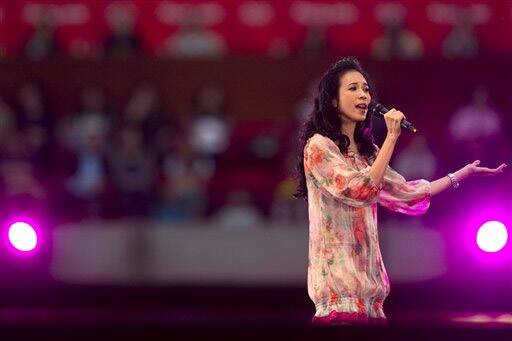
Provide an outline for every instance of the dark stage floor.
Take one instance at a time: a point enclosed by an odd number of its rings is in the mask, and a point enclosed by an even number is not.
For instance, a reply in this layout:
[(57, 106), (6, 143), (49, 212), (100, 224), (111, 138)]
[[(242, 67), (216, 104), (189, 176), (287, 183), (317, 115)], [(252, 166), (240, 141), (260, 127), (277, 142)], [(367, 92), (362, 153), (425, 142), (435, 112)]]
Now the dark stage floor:
[(67, 340), (127, 339), (180, 337), (188, 339), (193, 338), (223, 339), (227, 338), (310, 339), (317, 339), (321, 337), (331, 337), (362, 340), (371, 338), (383, 340), (405, 339), (411, 340), (512, 340), (512, 314), (504, 312), (471, 312), (409, 311), (393, 312), (387, 326), (346, 326), (324, 327), (313, 326), (309, 323), (310, 311), (285, 310), (268, 312), (264, 311), (255, 312), (239, 310), (233, 312), (198, 309), (110, 308), (40, 308), (0, 308), (0, 335), (3, 340), (47, 338)]

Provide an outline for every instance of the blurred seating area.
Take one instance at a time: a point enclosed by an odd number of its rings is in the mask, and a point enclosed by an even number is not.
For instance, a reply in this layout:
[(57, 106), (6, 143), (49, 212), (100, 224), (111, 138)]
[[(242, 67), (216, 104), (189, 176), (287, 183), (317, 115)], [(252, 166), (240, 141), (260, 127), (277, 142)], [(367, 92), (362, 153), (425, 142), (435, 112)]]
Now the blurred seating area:
[[(25, 214), (39, 216), (56, 224), (85, 219), (149, 218), (170, 223), (213, 221), (225, 226), (248, 227), (274, 221), (289, 225), (307, 225), (307, 204), (292, 198), (299, 129), (311, 110), (317, 80), (327, 66), (343, 54), (357, 55), (376, 82), (379, 98), (385, 105), (402, 109), (421, 132), (416, 136), (403, 134), (392, 164), (409, 179), (439, 177), (477, 158), (489, 166), (510, 161), (511, 139), (511, 63), (508, 59), (512, 20), (499, 13), (512, 13), (510, 2), (406, 1), (339, 2), (331, 1), (38, 1), (0, 1), (0, 196), (4, 215)], [(488, 182), (486, 191), (504, 190), (503, 181), (510, 183), (510, 175)], [(374, 127), (377, 144), (386, 130), (377, 118)]]
[[(317, 76), (331, 62), (327, 58), (275, 60), (269, 59), (228, 58), (221, 61), (181, 62), (131, 59), (121, 63), (106, 61), (79, 62), (56, 57), (42, 62), (10, 61), (1, 64), (0, 90), (3, 95), (0, 109), (1, 131), (1, 190), (4, 212), (17, 212), (51, 216), (60, 222), (94, 218), (150, 217), (164, 222), (215, 221), (228, 226), (253, 226), (270, 220), (303, 226), (307, 221), (306, 204), (292, 198), (295, 188), (293, 176), (297, 152), (297, 133), (311, 105), (308, 92)], [(383, 62), (363, 60), (373, 77), (378, 80), (379, 100), (404, 110), (420, 131), (417, 135), (402, 134), (393, 165), (408, 178), (434, 178), (477, 158), (491, 166), (510, 159), (511, 125), (509, 112), (512, 106), (508, 92), (510, 62), (495, 60), (463, 63), (448, 61), (416, 62)], [(482, 190), (505, 190), (503, 183), (511, 180), (503, 178), (488, 181)], [(381, 121), (376, 118), (374, 128), (377, 144), (385, 131)]]
[[(289, 145), (290, 134), (295, 130), (295, 122), (285, 113), (274, 119), (268, 115), (240, 118), (230, 99), (234, 96), (225, 88), (226, 80), (212, 78), (203, 72), (204, 81), (188, 78), (188, 84), (194, 90), (187, 92), (187, 84), (170, 75), (178, 69), (193, 75), (196, 64), (184, 66), (165, 63), (146, 68), (145, 62), (135, 59), (131, 60), (134, 72), (126, 75), (126, 65), (109, 66), (108, 76), (103, 71), (106, 65), (93, 61), (83, 64), (56, 57), (36, 64), (29, 61), (10, 61), (1, 67), (12, 77), (4, 78), (0, 116), (2, 121), (1, 148), (1, 195), (5, 214), (41, 216), (63, 222), (95, 218), (111, 219), (135, 217), (150, 217), (160, 221), (178, 223), (210, 219), (230, 225), (251, 226), (272, 217), (293, 223), (306, 221), (305, 204), (291, 199), (294, 189), (288, 170), (293, 167)], [(228, 87), (236, 87), (238, 82), (232, 75)], [(260, 94), (254, 93), (254, 101), (261, 101)], [(212, 65), (207, 63), (201, 66), (209, 70)], [(164, 85), (172, 81), (172, 90)], [(53, 64), (60, 70), (50, 70)], [(230, 68), (230, 62), (223, 67)]]
[(433, 57), (442, 57), (450, 59), (472, 59), (482, 56), (510, 54), (512, 22), (510, 16), (512, 5), (509, 1), (391, 1), (267, 0), (258, 1), (246, 0), (235, 1), (229, 0), (206, 1), (198, 0), (149, 1), (73, 0), (20, 0), (0, 2), (0, 56), (8, 58), (23, 56), (31, 60), (40, 60), (49, 56), (68, 55), (78, 59), (120, 58), (133, 56), (156, 55), (163, 59), (172, 58), (188, 59), (207, 58), (218, 59), (228, 55), (264, 55), (279, 59), (298, 55), (310, 57), (328, 54), (345, 54), (370, 55), (379, 60), (401, 59), (412, 60)]

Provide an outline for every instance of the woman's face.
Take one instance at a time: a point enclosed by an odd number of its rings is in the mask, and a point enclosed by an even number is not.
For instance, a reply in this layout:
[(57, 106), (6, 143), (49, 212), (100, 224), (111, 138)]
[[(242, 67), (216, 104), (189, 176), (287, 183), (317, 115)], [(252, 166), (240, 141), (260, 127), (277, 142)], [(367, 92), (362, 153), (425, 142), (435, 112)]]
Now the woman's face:
[(340, 85), (338, 95), (338, 100), (335, 104), (339, 111), (342, 122), (359, 122), (365, 120), (371, 98), (369, 91), (369, 87), (364, 77), (359, 71), (352, 70), (345, 73), (340, 79)]

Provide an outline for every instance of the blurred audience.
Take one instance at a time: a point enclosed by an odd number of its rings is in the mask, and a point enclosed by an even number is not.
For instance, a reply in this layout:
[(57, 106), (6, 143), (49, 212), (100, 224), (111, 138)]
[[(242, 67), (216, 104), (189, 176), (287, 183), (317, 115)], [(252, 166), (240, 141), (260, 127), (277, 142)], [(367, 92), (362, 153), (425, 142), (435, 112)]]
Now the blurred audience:
[(260, 226), (263, 222), (264, 218), (261, 211), (254, 203), (251, 193), (245, 190), (233, 190), (227, 194), (227, 199), (225, 204), (218, 210), (213, 219), (216, 223), (223, 227), (230, 228), (252, 228)]
[(207, 160), (197, 157), (186, 143), (179, 143), (174, 151), (171, 151), (163, 157), (161, 164), (162, 179), (158, 189), (158, 200), (154, 215), (156, 219), (169, 222), (186, 222), (195, 221), (202, 218), (207, 204), (207, 198), (205, 188), (207, 183), (213, 175), (213, 169), (211, 164)]
[(126, 106), (123, 114), (121, 118), (122, 124), (126, 124), (136, 126), (141, 129), (145, 142), (150, 149), (158, 153), (158, 149), (159, 139), (163, 139), (165, 134), (173, 134), (180, 128), (180, 124), (178, 120), (164, 109), (159, 91), (152, 85), (146, 82), (140, 82), (133, 92)]
[(34, 30), (30, 37), (27, 41), (24, 48), (24, 53), (27, 58), (31, 60), (37, 61), (54, 56), (59, 53), (59, 48), (55, 36), (53, 17), (49, 15), (41, 15), (36, 21), (34, 25)]
[(479, 48), (479, 44), (473, 29), (474, 27), (470, 13), (462, 12), (452, 30), (444, 40), (442, 46), (442, 52), (444, 57), (448, 59), (469, 58), (473, 58), (478, 56)]
[(69, 206), (70, 216), (77, 217), (98, 217), (103, 215), (108, 193), (109, 183), (107, 156), (109, 136), (111, 124), (111, 116), (102, 90), (96, 86), (88, 86), (83, 89), (80, 95), (80, 104), (77, 111), (71, 115), (64, 117), (58, 122), (57, 135), (59, 146), (59, 161), (62, 175), (65, 179), (62, 190), (61, 200), (63, 205)]
[(225, 95), (222, 89), (216, 84), (208, 84), (200, 89), (193, 100), (192, 109), (192, 116), (190, 124), (189, 137), (193, 152), (205, 158), (215, 158), (227, 150), (229, 143), (231, 132), (231, 125), (225, 114)]
[[(83, 6), (69, 6), (63, 3), (22, 2), (9, 18), (0, 23), (6, 34), (0, 41), (0, 57), (18, 57), (21, 53), (29, 59), (38, 61), (59, 54), (88, 59), (136, 57), (144, 53), (182, 59), (216, 59), (226, 56), (247, 53), (281, 59), (298, 56), (317, 57), (333, 54), (347, 54), (370, 55), (379, 60), (414, 60), (442, 54), (446, 58), (473, 58), (483, 51), (481, 43), (492, 45), (494, 51), (485, 51), (493, 55), (508, 54), (506, 29), (496, 17), (503, 11), (499, 3), (475, 6), (439, 4), (432, 0), (427, 1), (428, 5), (418, 7), (405, 1), (386, 1), (376, 3), (361, 20), (357, 2), (344, 4), (347, 10), (333, 11), (328, 7), (337, 8), (337, 4), (301, 4), (301, 2), (277, 1), (258, 2), (214, 1), (206, 6), (198, 3), (156, 1), (86, 1)], [(440, 49), (432, 48), (438, 41), (435, 32), (447, 24), (454, 26), (445, 38)], [(30, 35), (17, 37), (17, 21), (34, 26)], [(344, 36), (364, 22), (362, 38), (344, 40)], [(500, 34), (484, 34), (478, 39), (473, 29), (477, 23), (486, 32), (497, 32)], [(375, 24), (382, 24), (383, 32), (374, 30)], [(301, 42), (304, 26), (307, 32)], [(363, 41), (373, 42), (362, 46)], [(409, 24), (414, 22), (414, 32)], [(340, 39), (341, 44), (331, 44)], [(425, 51), (424, 43), (430, 49)], [(332, 35), (325, 32), (338, 32)]]
[(312, 112), (314, 108), (314, 101), (318, 87), (319, 79), (316, 79), (309, 83), (307, 89), (307, 93), (304, 98), (303, 98), (296, 104), (295, 111), (295, 123), (299, 129), (307, 120), (307, 119)]
[(0, 97), (0, 144), (7, 138), (8, 133), (17, 127), (17, 116), (11, 107)]
[(308, 210), (306, 202), (303, 200), (296, 200), (293, 196), (296, 191), (296, 182), (294, 169), (296, 165), (296, 154), (293, 153), (285, 159), (285, 174), (282, 180), (277, 185), (274, 191), (270, 214), (270, 220), (274, 222), (289, 226), (304, 226), (308, 220)]
[(227, 48), (223, 36), (216, 32), (205, 27), (199, 13), (193, 12), (187, 17), (185, 21), (175, 34), (168, 38), (164, 45), (164, 54), (170, 56), (180, 58), (212, 58), (221, 57), (226, 54)]
[(473, 92), (471, 101), (457, 110), (452, 117), (450, 123), (450, 129), (451, 135), (455, 141), (463, 143), (478, 144), (484, 140), (499, 137), (501, 134), (501, 128), (502, 124), (500, 114), (489, 105), (489, 92), (487, 87), (483, 86), (478, 86)]
[(500, 150), (505, 146), (502, 128), (503, 124), (501, 116), (489, 103), (489, 89), (485, 86), (477, 86), (473, 92), (471, 101), (457, 110), (453, 115), (449, 124), (450, 133), (453, 143), (453, 147), (457, 149), (457, 154), (462, 162), (469, 162), (477, 159), (481, 160), (483, 164), (489, 164), (493, 165), (496, 161), (496, 157), (504, 153)]
[(107, 159), (105, 147), (106, 137), (102, 131), (97, 127), (90, 125), (82, 131), (81, 142), (76, 148), (73, 155), (75, 165), (73, 173), (66, 181), (65, 188), (69, 197), (70, 209), (75, 216), (90, 218), (96, 218), (101, 216), (103, 212), (104, 195), (107, 191), (108, 180), (107, 167)]
[(18, 126), (22, 131), (34, 125), (40, 126), (51, 131), (55, 125), (54, 116), (50, 109), (42, 92), (41, 88), (37, 82), (32, 80), (28, 80), (20, 86), (17, 93), (18, 107), (17, 111), (18, 113)]
[(18, 130), (23, 137), (27, 145), (26, 147), (31, 155), (39, 170), (44, 173), (45, 178), (50, 175), (53, 165), (54, 134), (55, 120), (54, 115), (44, 97), (41, 88), (35, 81), (29, 80), (20, 86), (17, 97), (18, 101), (17, 115), (18, 119)]
[(399, 172), (402, 175), (408, 180), (423, 179), (432, 180), (436, 174), (437, 166), (437, 162), (434, 154), (428, 144), (428, 142), (425, 136), (419, 135), (412, 138), (412, 141), (407, 145), (405, 149), (398, 153), (394, 166)]
[(112, 117), (110, 114), (103, 91), (97, 86), (92, 85), (83, 89), (80, 96), (80, 105), (76, 114), (71, 117), (72, 120), (70, 132), (70, 136), (67, 136), (66, 141), (68, 145), (72, 149), (81, 148), (81, 144), (88, 143), (89, 136), (92, 132), (100, 136), (104, 136), (108, 135), (112, 124)]
[(18, 214), (26, 214), (30, 213), (39, 216), (45, 212), (46, 202), (46, 193), (41, 176), (38, 172), (38, 168), (31, 155), (23, 138), (16, 129), (8, 131), (0, 146), (0, 198), (2, 206), (2, 217), (8, 211), (11, 215)]
[(142, 130), (135, 126), (125, 125), (118, 130), (117, 140), (110, 153), (109, 158), (110, 174), (114, 188), (118, 195), (118, 201), (121, 216), (144, 216), (148, 214), (150, 209), (150, 204), (153, 200), (152, 194), (154, 189), (156, 177), (156, 167), (154, 156), (148, 151), (144, 141), (144, 136)]
[(290, 56), (291, 52), (291, 49), (289, 41), (285, 38), (281, 36), (279, 36), (271, 39), (268, 44), (268, 49), (267, 53), (269, 57), (276, 59), (284, 59)]
[(141, 52), (141, 44), (135, 30), (135, 10), (128, 4), (117, 3), (110, 6), (106, 14), (107, 21), (110, 31), (108, 38), (106, 39), (104, 48), (106, 56), (113, 57), (130, 57), (139, 55)]
[(403, 18), (399, 16), (391, 17), (384, 23), (384, 33), (373, 42), (372, 49), (372, 56), (378, 60), (390, 60), (394, 59), (403, 60), (416, 60), (422, 58), (424, 51), (423, 44), (419, 36), (412, 31), (407, 29)]
[(306, 35), (302, 45), (299, 52), (299, 55), (307, 57), (319, 57), (325, 55), (328, 51), (328, 46), (326, 34), (326, 28), (321, 25), (312, 25), (307, 27)]
[[(0, 99), (0, 185), (2, 203), (39, 206), (52, 201), (56, 213), (70, 215), (71, 219), (106, 217), (149, 217), (166, 222), (183, 223), (210, 218), (215, 222), (229, 227), (244, 228), (260, 225), (268, 219), (282, 224), (299, 225), (307, 221), (307, 204), (293, 198), (295, 183), (293, 168), (296, 143), (302, 124), (313, 109), (318, 79), (312, 82), (305, 97), (292, 110), (296, 116), (289, 121), (279, 117), (233, 121), (226, 115), (227, 97), (224, 88), (217, 83), (207, 83), (198, 89), (184, 115), (179, 117), (165, 109), (159, 87), (144, 80), (136, 84), (125, 106), (113, 113), (111, 100), (96, 84), (82, 88), (76, 111), (57, 119), (38, 82), (29, 79), (19, 87), (14, 110)], [(488, 89), (482, 86), (475, 89), (472, 100), (454, 113), (449, 125), (455, 165), (477, 159), (489, 164), (510, 154), (504, 142), (503, 118), (489, 103)], [(176, 33), (166, 41), (167, 55), (183, 58), (211, 58), (224, 56), (228, 52), (223, 36), (206, 26), (205, 21), (198, 12), (192, 12)], [(417, 35), (406, 27), (405, 12), (395, 11), (397, 4), (391, 6), (378, 15), (386, 31), (372, 43), (373, 57), (382, 60), (413, 60), (423, 57), (423, 43)], [(110, 35), (103, 45), (105, 56), (115, 57), (141, 56), (141, 41), (137, 36), (135, 11), (128, 3), (113, 3), (105, 13)], [(433, 179), (436, 175), (437, 161), (427, 140), (422, 136), (415, 136), (406, 148), (397, 155), (394, 165), (407, 179)], [(463, 14), (443, 43), (443, 53), (446, 58), (470, 58), (478, 56), (479, 47), (469, 15)], [(59, 52), (55, 36), (53, 18), (49, 16), (36, 21), (34, 32), (25, 45), (26, 56), (32, 60), (40, 60)], [(304, 41), (296, 53), (301, 56), (321, 58), (329, 52), (325, 26), (309, 26)], [(268, 44), (270, 57), (283, 58), (290, 56), (290, 40), (277, 34)], [(219, 174), (225, 174), (221, 191), (212, 191), (212, 185)]]

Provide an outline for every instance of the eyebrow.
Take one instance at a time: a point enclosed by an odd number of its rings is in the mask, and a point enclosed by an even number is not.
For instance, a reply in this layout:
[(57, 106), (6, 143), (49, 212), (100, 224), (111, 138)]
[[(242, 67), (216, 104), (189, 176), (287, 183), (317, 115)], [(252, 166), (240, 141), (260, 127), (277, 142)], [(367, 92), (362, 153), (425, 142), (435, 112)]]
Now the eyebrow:
[[(353, 85), (358, 85), (358, 83), (356, 82), (351, 82), (353, 83), (349, 83), (348, 86)], [(365, 82), (365, 83), (362, 84), (366, 86), (367, 86), (369, 85)]]

